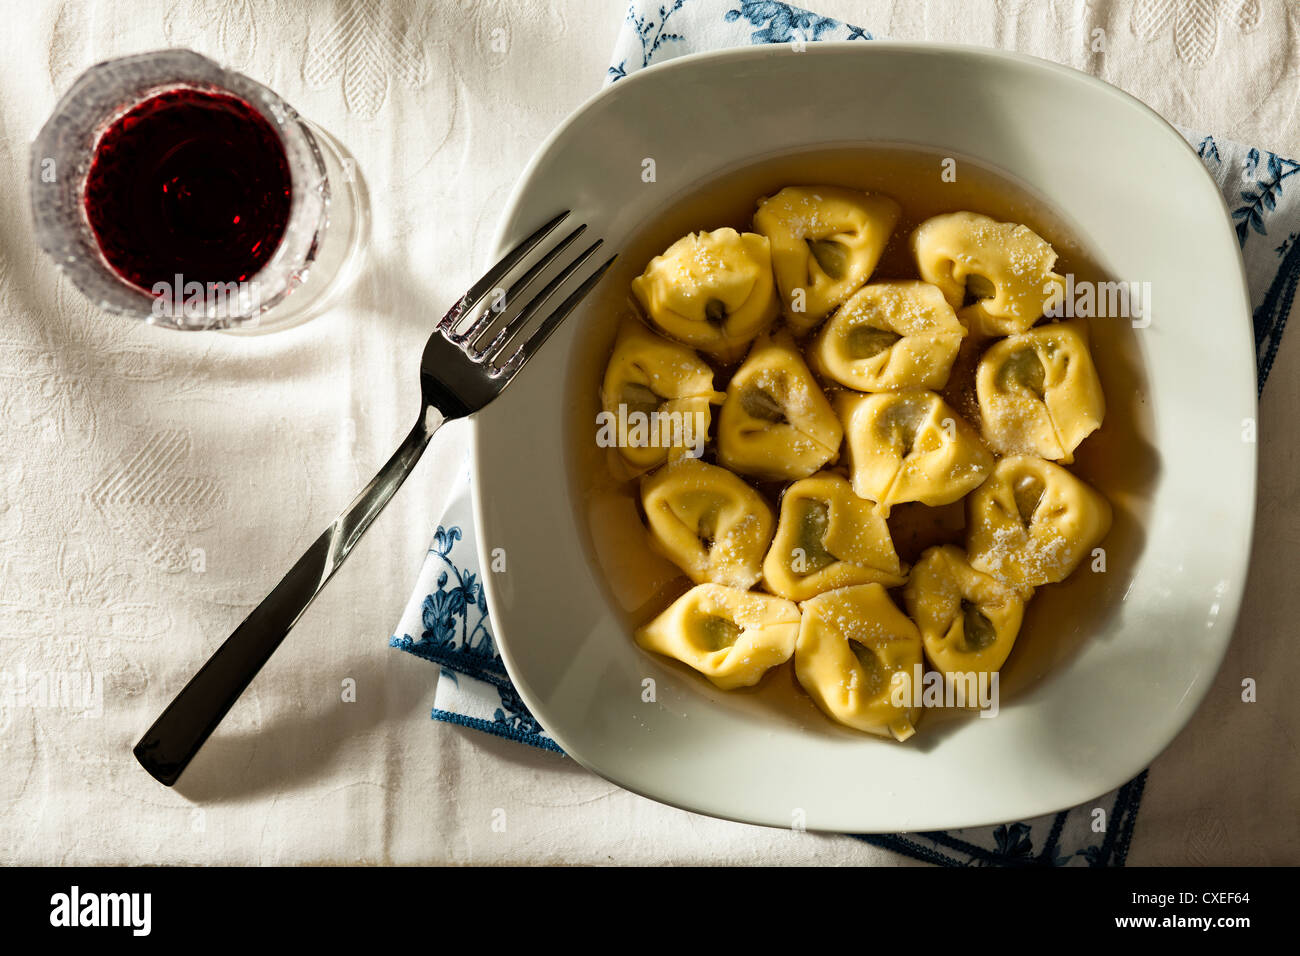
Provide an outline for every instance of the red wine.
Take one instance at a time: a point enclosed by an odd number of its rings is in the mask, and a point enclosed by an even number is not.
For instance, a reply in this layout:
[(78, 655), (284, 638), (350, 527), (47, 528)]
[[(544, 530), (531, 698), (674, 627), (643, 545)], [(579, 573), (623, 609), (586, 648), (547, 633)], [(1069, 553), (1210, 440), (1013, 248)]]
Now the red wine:
[(84, 211), (106, 262), (125, 280), (150, 293), (159, 281), (171, 288), (180, 274), (184, 282), (215, 283), (242, 282), (252, 277), (270, 259), (282, 239), (289, 217), (293, 186), (287, 156), (277, 132), (257, 110), (230, 94), (180, 88), (157, 94), (137, 104), (109, 125), (97, 144), (85, 184)]

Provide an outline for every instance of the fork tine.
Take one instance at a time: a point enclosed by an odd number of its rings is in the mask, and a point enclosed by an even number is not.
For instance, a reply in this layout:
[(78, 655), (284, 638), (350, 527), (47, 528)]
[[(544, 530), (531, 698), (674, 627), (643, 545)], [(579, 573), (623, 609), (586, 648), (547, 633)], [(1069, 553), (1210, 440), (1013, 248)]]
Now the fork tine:
[(511, 374), (516, 371), (531, 358), (563, 320), (594, 287), (617, 259), (617, 254), (608, 259), (549, 315), (537, 329), (494, 374), (498, 375)]
[[(510, 302), (517, 301), (543, 271), (573, 242), (587, 229), (586, 224), (580, 224), (535, 264), (506, 291), (505, 301), (507, 308)], [(480, 315), (466, 332), (452, 336), (453, 340), (459, 344), (467, 344), (470, 349), (477, 348), (483, 333), (491, 326), (500, 313), (489, 307)]]
[(507, 323), (484, 349), (470, 352), (472, 359), (492, 365), (519, 333), (555, 293), (595, 252), (604, 241), (598, 238), (593, 244), (589, 246), (558, 274), (534, 297), (526, 304), (518, 315)]
[(546, 223), (508, 252), (495, 266), (467, 291), (438, 324), (438, 328), (444, 331), (453, 330), (462, 317), (498, 285), (511, 269), (560, 224), (571, 212), (565, 210)]

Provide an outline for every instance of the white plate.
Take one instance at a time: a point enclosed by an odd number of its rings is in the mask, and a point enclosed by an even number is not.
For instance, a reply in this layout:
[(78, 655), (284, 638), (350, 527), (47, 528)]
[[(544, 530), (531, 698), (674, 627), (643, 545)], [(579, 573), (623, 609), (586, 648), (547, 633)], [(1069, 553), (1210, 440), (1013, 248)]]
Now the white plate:
[[(1081, 803), (1122, 784), (1144, 768), (1186, 724), (1215, 676), (1233, 629), (1246, 574), (1254, 509), (1255, 444), (1243, 440), (1243, 422), (1256, 416), (1251, 314), (1238, 248), (1220, 193), (1191, 149), (1172, 128), (1137, 100), (1087, 75), (1031, 58), (975, 48), (878, 42), (743, 49), (677, 59), (619, 81), (583, 107), (548, 140), (525, 172), (503, 216), (497, 252), (566, 206), (616, 248), (674, 194), (752, 156), (833, 142), (907, 142), (982, 159), (1046, 197), (1116, 276), (1152, 282), (1154, 322), (1136, 336), (1150, 385), (1153, 457), (1152, 504), (1128, 593), (1067, 663), (1005, 706), (997, 719), (968, 719), (902, 745), (767, 715), (638, 650), (619, 622), (585, 556), (565, 454), (565, 378), (576, 337), (598, 317), (579, 309), (503, 397), (476, 418), (474, 498), (484, 567), (495, 548), (506, 549), (507, 571), (484, 576), (495, 632), (506, 666), (525, 704), (576, 761), (629, 790), (687, 809), (745, 822), (851, 832), (939, 829), (1023, 819)], [(644, 157), (656, 159), (659, 183), (649, 188), (640, 177)], [(641, 701), (642, 680), (649, 675), (659, 684), (655, 704)]]

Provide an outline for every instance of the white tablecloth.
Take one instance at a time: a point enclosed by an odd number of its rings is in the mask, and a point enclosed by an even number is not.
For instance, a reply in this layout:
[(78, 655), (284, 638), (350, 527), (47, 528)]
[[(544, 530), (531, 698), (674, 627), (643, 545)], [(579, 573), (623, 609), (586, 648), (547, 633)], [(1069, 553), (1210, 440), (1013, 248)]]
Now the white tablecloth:
[[(0, 449), (0, 862), (897, 862), (891, 854), (846, 837), (766, 830), (693, 816), (623, 792), (563, 758), (428, 720), (436, 677), (427, 663), (386, 648), (466, 443), (463, 427), (440, 433), (415, 473), (173, 791), (158, 786), (132, 760), (129, 747), (191, 674), (379, 466), (414, 421), (419, 352), (432, 322), (486, 264), (494, 221), (515, 177), (550, 129), (601, 85), (624, 7), (615, 0), (295, 3), (288, 0), (68, 0), (15, 6), (0, 39)], [(192, 46), (264, 81), (354, 151), (373, 198), (373, 241), (366, 276), (334, 312), (296, 330), (256, 338), (176, 334), (97, 315), (35, 250), (26, 205), (27, 145), (60, 94), (83, 68), (108, 56), (172, 45)], [(1260, 518), (1246, 608), (1228, 657), (1196, 719), (1153, 766), (1129, 858), (1130, 864), (1300, 862), (1300, 704), (1284, 678), (1294, 666), (1300, 477), (1293, 425), (1300, 415), (1300, 332), (1286, 336), (1261, 408)], [(935, 2), (826, 0), (805, 4), (894, 38), (962, 41), (1018, 49), (1091, 71), (1139, 96), (1172, 120), (1300, 158), (1300, 5), (1286, 0), (990, 0)], [(68, 686), (87, 676), (90, 711), (38, 688)], [(1242, 678), (1258, 681), (1258, 702), (1241, 702)]]

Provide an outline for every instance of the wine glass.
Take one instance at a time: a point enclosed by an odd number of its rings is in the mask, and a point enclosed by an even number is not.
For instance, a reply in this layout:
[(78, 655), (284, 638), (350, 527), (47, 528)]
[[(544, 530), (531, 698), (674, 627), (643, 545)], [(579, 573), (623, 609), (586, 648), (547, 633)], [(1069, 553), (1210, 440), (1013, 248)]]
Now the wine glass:
[(195, 52), (175, 49), (122, 57), (92, 66), (73, 83), (31, 145), (30, 200), (38, 243), (79, 289), (101, 309), (169, 328), (264, 332), (298, 325), (326, 310), (356, 277), (365, 248), (369, 225), (366, 191), (354, 161), (331, 136), (307, 121), (270, 89)]

